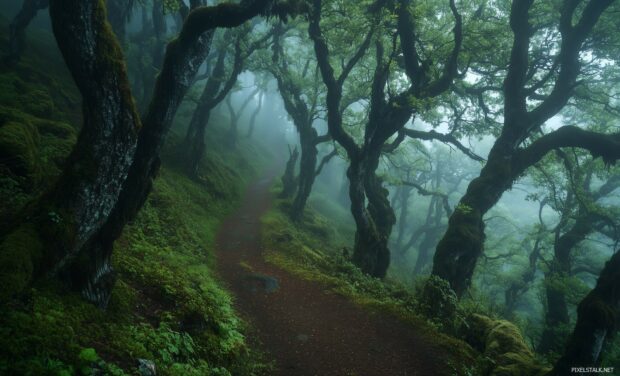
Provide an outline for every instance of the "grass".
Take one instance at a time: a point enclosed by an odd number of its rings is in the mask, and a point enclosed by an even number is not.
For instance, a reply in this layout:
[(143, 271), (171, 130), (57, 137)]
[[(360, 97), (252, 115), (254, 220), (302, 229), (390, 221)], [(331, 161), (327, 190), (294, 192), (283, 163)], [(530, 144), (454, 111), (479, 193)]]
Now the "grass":
[(119, 277), (113, 292), (108, 310), (103, 312), (86, 303), (78, 296), (55, 285), (38, 285), (10, 305), (0, 308), (0, 373), (32, 375), (45, 374), (79, 373), (85, 365), (79, 355), (86, 349), (93, 349), (99, 359), (85, 366), (102, 368), (109, 372), (111, 368), (117, 374), (131, 374), (136, 368), (136, 358), (153, 360), (160, 375), (202, 375), (255, 374), (262, 371), (262, 362), (246, 345), (244, 334), (245, 327), (234, 312), (230, 295), (220, 287), (213, 274), (213, 257), (214, 237), (220, 222), (235, 206), (245, 182), (232, 166), (219, 162), (212, 165), (220, 167), (218, 184), (221, 190), (215, 192), (206, 188), (203, 182), (196, 182), (165, 165), (148, 201), (134, 222), (126, 228), (122, 236), (115, 244), (113, 263)]
[[(175, 136), (168, 142), (160, 175), (146, 204), (115, 244), (112, 262), (118, 277), (107, 311), (101, 311), (61, 285), (49, 280), (35, 285), (19, 297), (0, 307), (0, 374), (33, 375), (109, 374), (114, 375), (138, 375), (138, 359), (147, 359), (156, 365), (158, 375), (251, 375), (264, 373), (266, 368), (260, 355), (247, 346), (245, 335), (246, 328), (233, 309), (231, 296), (221, 287), (213, 272), (214, 239), (221, 220), (237, 206), (244, 187), (265, 161), (264, 152), (241, 140), (238, 150), (227, 150), (222, 146), (226, 131), (215, 124), (209, 128), (208, 151), (202, 163), (200, 177), (189, 179), (174, 159)], [(0, 149), (4, 154), (0, 155), (0, 199), (3, 203), (0, 226), (9, 224), (24, 205), (52, 185), (75, 141), (80, 117), (79, 96), (49, 34), (31, 33), (26, 55), (16, 69), (0, 68)], [(0, 48), (5, 51), (6, 35), (0, 32)], [(0, 29), (6, 30), (6, 20), (0, 20)], [(216, 116), (213, 122), (224, 124), (223, 119)]]
[[(365, 275), (349, 261), (353, 233), (335, 202), (328, 203), (329, 199), (321, 196), (309, 205), (301, 222), (293, 225), (287, 214), (291, 206), (288, 200), (276, 200), (271, 210), (262, 217), (262, 241), (265, 247), (266, 260), (302, 278), (322, 284), (328, 290), (346, 297), (367, 310), (395, 316), (412, 326), (447, 355), (445, 361), (452, 369), (454, 375), (501, 374), (510, 375), (542, 375), (548, 370), (542, 362), (534, 356), (516, 326), (509, 322), (481, 315), (479, 306), (470, 302), (459, 302), (445, 281), (420, 281), (411, 289), (389, 278), (383, 281)], [(275, 196), (280, 188), (276, 185), (271, 189)], [(329, 217), (325, 217), (320, 213), (326, 213)]]

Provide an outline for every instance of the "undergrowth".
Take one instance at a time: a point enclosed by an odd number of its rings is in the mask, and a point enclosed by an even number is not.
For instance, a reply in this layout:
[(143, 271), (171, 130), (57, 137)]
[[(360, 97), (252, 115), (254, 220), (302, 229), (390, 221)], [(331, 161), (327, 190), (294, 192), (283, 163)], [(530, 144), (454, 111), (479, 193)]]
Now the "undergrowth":
[[(247, 346), (244, 334), (245, 328), (233, 309), (230, 295), (220, 287), (213, 273), (213, 251), (215, 234), (221, 220), (237, 205), (243, 188), (263, 162), (260, 151), (242, 139), (237, 150), (227, 150), (222, 146), (226, 131), (215, 124), (209, 128), (207, 143), (209, 151), (203, 161), (198, 177), (188, 179), (174, 160), (174, 136), (167, 146), (162, 168), (149, 199), (135, 220), (125, 228), (122, 236), (115, 244), (112, 262), (118, 277), (107, 310), (100, 310), (54, 281), (45, 281), (37, 284), (17, 298), (0, 307), (0, 375), (137, 375), (140, 360), (155, 363), (158, 375), (252, 375), (267, 372), (262, 357)], [(30, 30), (27, 52), (16, 68), (0, 66), (0, 202), (0, 228), (8, 227), (25, 205), (52, 185), (75, 141), (81, 119), (79, 95), (68, 74), (50, 34)], [(0, 53), (6, 50), (6, 34), (0, 32)], [(0, 20), (0, 30), (7, 30), (6, 20)]]
[(313, 209), (311, 205), (307, 208), (301, 221), (295, 224), (291, 222), (287, 214), (291, 208), (288, 200), (276, 200), (272, 209), (262, 217), (262, 241), (265, 247), (264, 259), (302, 278), (322, 283), (328, 290), (344, 296), (368, 310), (393, 315), (415, 327), (417, 331), (440, 349), (446, 356), (446, 363), (455, 375), (542, 375), (548, 370), (529, 348), (515, 324), (480, 314), (487, 313), (485, 307), (470, 300), (460, 302), (447, 283), (439, 278), (419, 281), (411, 288), (389, 279), (383, 281), (365, 275), (350, 262), (350, 251), (347, 246), (352, 243), (351, 232), (342, 232), (337, 218), (327, 219)]

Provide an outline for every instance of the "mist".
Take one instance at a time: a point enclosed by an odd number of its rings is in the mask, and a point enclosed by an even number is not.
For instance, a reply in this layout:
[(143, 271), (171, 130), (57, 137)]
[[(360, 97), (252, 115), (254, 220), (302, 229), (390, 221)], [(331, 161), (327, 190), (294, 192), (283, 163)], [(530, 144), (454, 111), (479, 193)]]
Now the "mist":
[(107, 375), (559, 375), (619, 372), (620, 342), (616, 334), (620, 317), (620, 241), (619, 100), (618, 1), (551, 2), (258, 0), (230, 1), (180, 0), (0, 0), (0, 325), (0, 374)]

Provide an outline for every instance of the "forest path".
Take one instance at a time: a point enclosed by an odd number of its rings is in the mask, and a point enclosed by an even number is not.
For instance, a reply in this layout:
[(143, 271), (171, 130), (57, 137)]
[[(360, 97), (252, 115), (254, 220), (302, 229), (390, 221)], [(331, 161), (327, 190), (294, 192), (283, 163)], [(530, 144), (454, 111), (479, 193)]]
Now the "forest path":
[(428, 376), (449, 374), (446, 355), (410, 326), (389, 315), (372, 313), (351, 302), (344, 297), (330, 292), (320, 285), (297, 277), (263, 260), (260, 238), (260, 217), (270, 208), (271, 198), (269, 190), (273, 174), (252, 184), (247, 190), (241, 207), (223, 222), (217, 237), (218, 272), (235, 296), (235, 305), (245, 319), (252, 322), (259, 345), (277, 362), (273, 376)]

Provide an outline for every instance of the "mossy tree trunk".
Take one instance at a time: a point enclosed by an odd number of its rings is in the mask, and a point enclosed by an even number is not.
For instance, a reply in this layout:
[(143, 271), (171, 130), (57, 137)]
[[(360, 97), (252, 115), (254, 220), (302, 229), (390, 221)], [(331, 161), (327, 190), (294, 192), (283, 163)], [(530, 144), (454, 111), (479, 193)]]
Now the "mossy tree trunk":
[(50, 11), (54, 32), (61, 51), (83, 97), (84, 125), (63, 172), (56, 185), (36, 203), (32, 205), (28, 213), (0, 242), (0, 299), (8, 298), (26, 288), (34, 278), (59, 275), (72, 287), (100, 306), (106, 306), (113, 281), (113, 274), (109, 263), (113, 243), (129, 220), (133, 219), (147, 197), (159, 167), (159, 152), (178, 106), (209, 49), (213, 29), (217, 27), (234, 27), (267, 10), (272, 11), (270, 2), (265, 0), (242, 5), (232, 4), (198, 8), (190, 13), (178, 38), (169, 44), (150, 108), (143, 120), (141, 127), (127, 78), (123, 56), (117, 41), (106, 19), (105, 6), (102, 0), (51, 0)]
[(465, 194), (461, 199), (450, 217), (447, 231), (438, 243), (434, 258), (433, 274), (447, 280), (459, 297), (469, 287), (477, 260), (482, 253), (485, 235), (483, 217), (499, 200), (502, 194), (511, 186), (513, 179), (508, 151), (499, 143), (492, 149), (487, 162), (479, 176), (470, 183)]
[[(11, 283), (1, 283), (4, 297), (20, 291), (30, 283), (32, 278), (62, 274), (75, 285), (67, 270), (79, 259), (89, 260), (92, 255), (84, 252), (85, 246), (105, 225), (118, 199), (136, 151), (136, 144), (141, 124), (131, 95), (122, 53), (112, 31), (106, 21), (105, 5), (102, 1), (86, 1), (54, 0), (49, 3), (53, 30), (61, 52), (83, 98), (83, 113), (84, 123), (76, 145), (68, 159), (66, 167), (55, 186), (32, 206), (30, 212), (3, 240), (0, 246), (0, 265), (2, 278), (9, 278)], [(32, 239), (19, 239), (27, 234)]]
[(25, 48), (25, 33), (27, 28), (31, 21), (35, 18), (39, 11), (48, 7), (49, 5), (49, 0), (24, 0), (21, 9), (11, 22), (9, 26), (9, 50), (7, 55), (5, 58), (5, 62), (9, 64), (16, 64), (19, 60)]
[(301, 219), (307, 201), (311, 193), (316, 176), (315, 170), (317, 165), (318, 153), (316, 141), (318, 137), (315, 129), (310, 125), (303, 127), (297, 127), (299, 134), (301, 148), (301, 152), (297, 191), (291, 209), (291, 218), (296, 221)]
[(550, 375), (558, 376), (571, 374), (571, 367), (596, 367), (600, 365), (601, 357), (606, 345), (617, 330), (620, 317), (620, 268), (620, 252), (618, 250), (605, 265), (594, 288), (580, 303), (577, 310), (577, 323), (562, 355), (555, 365)]
[[(149, 109), (143, 119), (143, 128), (141, 132), (135, 156), (117, 204), (105, 226), (90, 246), (91, 252), (98, 255), (98, 259), (109, 262), (113, 243), (120, 235), (126, 223), (134, 218), (146, 200), (152, 188), (153, 182), (160, 168), (160, 152), (173, 119), (180, 104), (202, 63), (208, 55), (214, 31), (217, 27), (226, 28), (237, 27), (255, 16), (279, 11), (269, 0), (257, 0), (250, 3), (239, 4), (227, 3), (211, 6), (200, 6), (190, 12), (178, 37), (168, 43), (162, 68), (158, 77)], [(96, 291), (96, 295), (105, 299), (109, 297), (110, 290), (97, 286), (97, 277), (94, 281), (92, 276), (99, 276), (98, 270), (78, 265), (73, 270), (75, 274), (86, 280), (87, 291)]]
[(439, 243), (434, 258), (433, 274), (447, 280), (460, 298), (470, 285), (473, 273), (478, 259), (483, 252), (484, 234), (483, 216), (497, 203), (501, 196), (525, 170), (537, 162), (550, 151), (562, 147), (578, 147), (587, 149), (595, 156), (602, 156), (607, 163), (617, 160), (620, 156), (619, 144), (620, 135), (607, 135), (582, 130), (576, 127), (564, 126), (534, 141), (526, 148), (518, 147), (548, 120), (559, 112), (572, 96), (580, 70), (579, 55), (585, 40), (603, 12), (614, 1), (610, 0), (588, 2), (579, 17), (575, 16), (576, 2), (562, 7), (559, 28), (562, 38), (561, 47), (557, 55), (558, 73), (548, 93), (535, 108), (529, 110), (527, 105), (528, 97), (537, 93), (527, 88), (528, 84), (537, 87), (529, 82), (528, 69), (530, 62), (530, 41), (532, 27), (529, 23), (529, 12), (533, 0), (512, 2), (510, 17), (510, 23), (514, 36), (508, 71), (504, 81), (504, 124), (501, 134), (492, 148), (487, 161), (479, 176), (471, 182), (449, 221), (448, 229)]
[(375, 172), (378, 166), (380, 152), (359, 161), (352, 161), (347, 174), (350, 184), (351, 209), (356, 225), (355, 241), (352, 261), (365, 273), (378, 278), (384, 278), (390, 263), (390, 251), (388, 245), (389, 236), (396, 221), (396, 217), (388, 199), (388, 191), (382, 185), (381, 180), (377, 177)]

